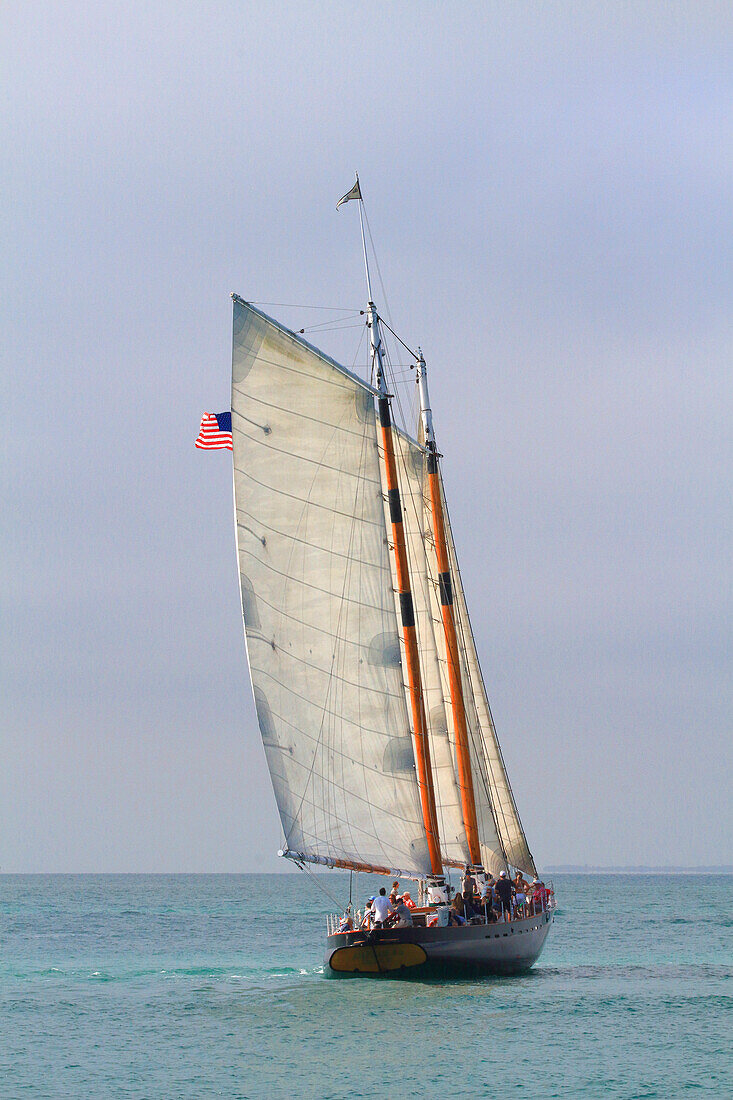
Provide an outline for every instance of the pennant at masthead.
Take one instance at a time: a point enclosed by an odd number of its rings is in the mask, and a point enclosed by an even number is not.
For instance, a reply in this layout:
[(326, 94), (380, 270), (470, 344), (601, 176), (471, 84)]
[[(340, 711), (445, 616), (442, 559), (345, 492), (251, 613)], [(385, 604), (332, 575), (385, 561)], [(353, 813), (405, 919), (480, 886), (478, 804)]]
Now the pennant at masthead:
[(356, 181), (352, 188), (338, 202), (336, 207), (337, 211), (342, 204), (354, 199), (362, 199), (358, 177), (357, 177)]

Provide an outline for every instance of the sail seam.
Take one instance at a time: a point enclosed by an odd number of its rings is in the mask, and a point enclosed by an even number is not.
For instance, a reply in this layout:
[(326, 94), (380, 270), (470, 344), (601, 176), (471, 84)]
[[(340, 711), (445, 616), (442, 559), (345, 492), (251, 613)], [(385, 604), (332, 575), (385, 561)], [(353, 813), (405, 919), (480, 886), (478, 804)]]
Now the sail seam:
[[(298, 410), (288, 408), (274, 404), (256, 396), (248, 393), (235, 385), (236, 392), (248, 400), (263, 406), (270, 410), (282, 413), (295, 419), (305, 420), (312, 423), (334, 428), (356, 439), (363, 439), (362, 433), (351, 429), (340, 424), (334, 424), (330, 421), (311, 416)], [(234, 415), (240, 417), (247, 422), (262, 429), (264, 427), (235, 410)], [(280, 369), (290, 369), (273, 362), (272, 365)], [(348, 387), (338, 387), (346, 393), (350, 392)], [(305, 378), (309, 377), (299, 372), (294, 372)], [(343, 473), (351, 473), (346, 469)]]
[[(240, 553), (244, 554), (252, 558), (265, 568), (289, 581), (293, 581), (297, 584), (328, 596), (335, 596), (335, 592), (299, 578), (295, 579), (261, 558), (256, 556), (255, 551), (244, 547), (240, 547)], [(373, 608), (374, 605), (363, 601), (357, 600), (350, 596), (345, 596), (344, 601), (356, 607)]]
[[(296, 824), (299, 813), (304, 805), (320, 810), (330, 818), (343, 823), (343, 819), (336, 811), (328, 811), (321, 805), (309, 798), (307, 788), (297, 812), (283, 811), (284, 816), (292, 819), (292, 827)], [(338, 783), (320, 772), (316, 771), (312, 773), (318, 779), (322, 780), (327, 779), (329, 784), (341, 791), (351, 799), (369, 806), (371, 804), (366, 796), (361, 795)], [(387, 810), (382, 810), (383, 816), (400, 823), (410, 826), (414, 824), (409, 818), (391, 812)], [(363, 827), (356, 826), (358, 832), (362, 833), (371, 840), (375, 840), (381, 844), (380, 838), (376, 832), (372, 833)], [(301, 833), (305, 837), (310, 834), (317, 842), (319, 836), (300, 822)], [(307, 766), (299, 761), (292, 759), (291, 763), (302, 769), (311, 773)], [(285, 782), (287, 777), (273, 769), (271, 774)]]
[[(290, 694), (311, 706), (320, 709), (319, 705), (293, 688), (287, 683), (260, 666), (252, 665), (253, 670), (267, 677)], [(278, 714), (277, 716), (293, 728), (297, 730), (310, 740), (316, 739), (305, 730), (297, 726)], [(388, 741), (389, 735), (382, 730), (376, 729), (365, 725), (364, 730)], [(392, 698), (399, 701), (400, 697), (391, 692), (378, 692), (387, 698)], [(326, 709), (326, 713), (333, 717), (340, 717), (339, 711)], [(377, 768), (369, 768), (376, 772), (381, 770)], [(355, 721), (348, 724), (356, 725)], [(363, 767), (370, 767), (363, 763)]]
[[(284, 618), (297, 625), (316, 630), (334, 640), (341, 640), (343, 644), (355, 647), (362, 652), (366, 652), (368, 648), (363, 642), (347, 638), (340, 639), (337, 635), (320, 624), (317, 625), (300, 618), (290, 612), (286, 611), (269, 601), (262, 594), (257, 594), (257, 603), (263, 605), (280, 614)], [(271, 646), (271, 640), (265, 636), (259, 628), (248, 628), (252, 637), (258, 637)], [(374, 608), (374, 604), (365, 604), (362, 600), (358, 603), (350, 601), (353, 606)]]
[[(256, 522), (260, 527), (274, 535), (297, 542), (302, 545), (341, 559), (354, 561), (361, 565), (377, 569), (384, 573), (388, 572), (384, 566), (374, 566), (368, 559), (358, 558), (349, 559), (347, 554), (334, 549), (329, 549), (272, 526), (259, 519), (244, 507), (237, 509), (238, 522), (240, 513)], [(258, 538), (255, 532), (249, 531)]]
[[(301, 497), (271, 485), (256, 478), (250, 473), (239, 467), (234, 467), (236, 474), (251, 481), (258, 486), (280, 496), (286, 497), (299, 503), (307, 503), (309, 507), (326, 511), (331, 514), (341, 515), (345, 518), (349, 518), (348, 514), (340, 510), (316, 501), (306, 501)], [(366, 519), (362, 519), (363, 524), (379, 529), (383, 526), (379, 522)], [(289, 452), (280, 452), (288, 454), (292, 457), (298, 457)]]
[[(249, 435), (245, 432), (240, 433), (252, 444), (265, 447), (267, 451), (286, 456), (295, 459), (299, 462), (317, 466), (320, 469), (330, 470), (340, 475), (345, 472), (338, 467), (318, 459), (290, 451), (285, 448), (275, 446), (272, 442), (261, 440)], [(359, 480), (360, 474), (346, 471), (345, 476)], [(316, 421), (327, 427), (331, 425)], [(247, 473), (240, 468), (239, 472)], [(376, 481), (369, 484), (374, 484), (376, 489)]]
[[(306, 658), (283, 650), (288, 660), (293, 661), (307, 668), (326, 676), (330, 676), (329, 669), (311, 662)], [(359, 688), (361, 683), (352, 680), (345, 676), (334, 672), (331, 678), (347, 686)], [(371, 691), (381, 696), (389, 698), (398, 698), (395, 693), (375, 687)], [(260, 642), (272, 649), (272, 641), (259, 632), (252, 639)]]

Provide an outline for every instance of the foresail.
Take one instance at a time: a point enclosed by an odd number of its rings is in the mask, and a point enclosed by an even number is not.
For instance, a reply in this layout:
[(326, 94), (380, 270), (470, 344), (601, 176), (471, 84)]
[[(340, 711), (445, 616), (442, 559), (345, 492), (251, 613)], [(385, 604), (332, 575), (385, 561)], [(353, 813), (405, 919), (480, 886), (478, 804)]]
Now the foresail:
[(243, 301), (234, 298), (232, 417), (237, 542), (245, 633), (257, 715), (288, 848), (310, 857), (398, 868), (420, 875), (430, 870), (400, 663), (400, 650), (380, 478), (373, 392), (351, 374)]
[(466, 708), (471, 730), (471, 752), (477, 798), (481, 795), (481, 787), (485, 788), (483, 797), (489, 799), (493, 813), (492, 834), (486, 841), (482, 834), (482, 844), (493, 845), (497, 830), (508, 862), (531, 876), (536, 874), (535, 864), (526, 840), (507, 775), (493, 720), (481, 670), (461, 579), (448, 512), (444, 506), (444, 515), (454, 593), (454, 605), (458, 620), (459, 639), (464, 663), (464, 684), (470, 684), (466, 699)]
[[(470, 671), (461, 641), (460, 626), (457, 623), (461, 656), (461, 679), (463, 684), (469, 752), (472, 772), (478, 834), (482, 865), (496, 875), (506, 867), (506, 860), (493, 809), (493, 796), (485, 759), (479, 718), (473, 704)], [(430, 620), (433, 626), (433, 636), (439, 671), (444, 713), (452, 753), (453, 773), (459, 817), (461, 812), (457, 778), (456, 740), (448, 670), (447, 648), (441, 614), (437, 560), (432, 532), (431, 509), (425, 476), (423, 475), (423, 493), (421, 498), (424, 530), (427, 536), (424, 543)], [(468, 849), (464, 834), (465, 854), (457, 858), (467, 862)], [(456, 577), (455, 563), (451, 563), (451, 576)]]

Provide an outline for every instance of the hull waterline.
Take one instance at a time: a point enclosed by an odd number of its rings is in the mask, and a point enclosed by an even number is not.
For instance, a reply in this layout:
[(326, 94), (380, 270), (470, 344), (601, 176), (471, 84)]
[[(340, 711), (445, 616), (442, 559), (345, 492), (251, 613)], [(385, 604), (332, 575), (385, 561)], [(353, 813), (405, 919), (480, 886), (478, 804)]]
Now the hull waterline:
[(434, 975), (462, 977), (519, 974), (531, 968), (541, 953), (553, 920), (552, 912), (544, 912), (536, 916), (508, 922), (457, 927), (427, 928), (417, 927), (338, 933), (327, 937), (323, 972), (328, 976), (382, 976), (415, 978)]

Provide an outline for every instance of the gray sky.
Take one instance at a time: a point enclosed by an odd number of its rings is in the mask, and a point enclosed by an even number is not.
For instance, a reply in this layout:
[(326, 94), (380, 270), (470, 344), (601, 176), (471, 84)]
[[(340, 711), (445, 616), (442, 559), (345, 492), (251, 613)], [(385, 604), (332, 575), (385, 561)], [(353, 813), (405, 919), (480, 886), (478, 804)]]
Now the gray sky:
[[(733, 863), (729, 683), (730, 428), (732, 313), (733, 16), (728, 3), (189, 3), (14, 3), (0, 11), (3, 99), (0, 123), (4, 435), (1, 565), (3, 621), (0, 798), (0, 868), (5, 871), (281, 870), (279, 824), (259, 738), (244, 659), (234, 547), (229, 454), (194, 450), (200, 414), (229, 407), (231, 290), (258, 301), (361, 307), (364, 291), (355, 207), (333, 210), (359, 169), (394, 326), (425, 351), (453, 523), (490, 698), (529, 843), (539, 863)], [(352, 365), (360, 332), (347, 329), (313, 341)], [(299, 327), (322, 316), (271, 306), (268, 311)]]

